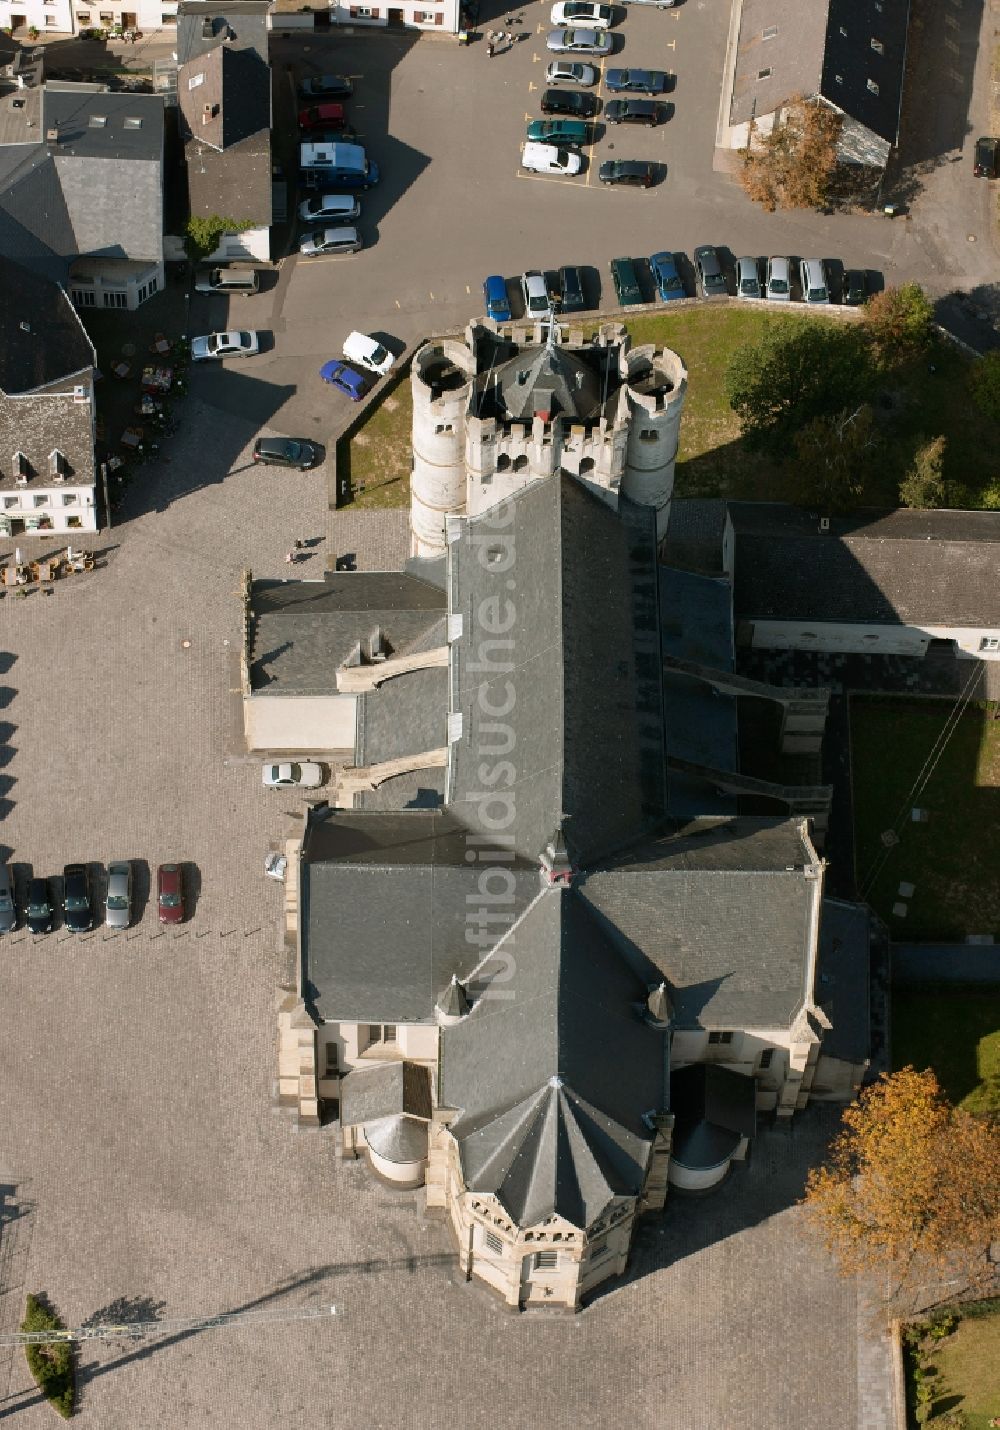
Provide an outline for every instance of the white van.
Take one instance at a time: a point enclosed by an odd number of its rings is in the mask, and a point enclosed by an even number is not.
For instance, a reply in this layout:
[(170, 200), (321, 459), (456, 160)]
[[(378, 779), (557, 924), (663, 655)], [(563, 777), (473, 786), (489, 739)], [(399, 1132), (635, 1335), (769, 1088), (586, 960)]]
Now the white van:
[(221, 266), (206, 267), (198, 270), (195, 280), (195, 291), (200, 293), (241, 294), (257, 293), (259, 286), (258, 271), (250, 267), (234, 266), (229, 267)]
[(543, 174), (578, 174), (582, 168), (582, 159), (580, 155), (556, 145), (529, 141), (522, 146), (522, 166), (526, 170)]

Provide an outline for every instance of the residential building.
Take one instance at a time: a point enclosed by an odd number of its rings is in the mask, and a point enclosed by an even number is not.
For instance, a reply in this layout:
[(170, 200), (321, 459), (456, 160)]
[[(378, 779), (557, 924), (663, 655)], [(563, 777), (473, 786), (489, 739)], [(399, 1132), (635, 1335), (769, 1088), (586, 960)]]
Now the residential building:
[(780, 118), (784, 106), (797, 95), (822, 102), (844, 116), (837, 157), (844, 163), (883, 169), (898, 138), (906, 55), (910, 0), (819, 0), (804, 6), (793, 0), (743, 0), (735, 49), (731, 51), (726, 71), (729, 84), (727, 123), (719, 140), (735, 150), (747, 146), (751, 124), (767, 133)]
[(10, 28), (19, 39), (32, 26), (41, 33), (56, 35), (72, 35), (93, 29), (101, 29), (110, 33), (127, 30), (141, 30), (145, 35), (162, 29), (171, 30), (176, 24), (177, 0), (0, 0), (0, 27)]
[[(508, 1307), (572, 1307), (625, 1266), (637, 1217), (663, 1208), (667, 1192), (713, 1187), (747, 1156), (759, 1115), (791, 1116), (813, 1099), (849, 1099), (868, 1067), (868, 913), (823, 899), (824, 865), (795, 787), (745, 776), (735, 729), (739, 693), (783, 703), (783, 740), (799, 759), (818, 760), (825, 701), (803, 714), (784, 692), (735, 677), (729, 585), (717, 577), (661, 569), (656, 553), (672, 494), (674, 424), (684, 368), (673, 352), (638, 347), (611, 324), (587, 346), (557, 326), (512, 331), (486, 322), (471, 325), (464, 342), (429, 343), (414, 357), (413, 543), (441, 553), (411, 559), (405, 574), (443, 592), (445, 606), (423, 611), (419, 649), (398, 657), (378, 636), (391, 591), (386, 573), (337, 573), (344, 584), (298, 583), (297, 604), (339, 596), (345, 687), (365, 694), (353, 763), (335, 771), (330, 802), (309, 809), (286, 883), (288, 925), (295, 930), (295, 976), (279, 1003), (279, 1094), (306, 1123), (336, 1109), (342, 1155), (364, 1155), (375, 1175), (396, 1186), (425, 1185), (425, 1208), (449, 1221), (462, 1270), (492, 1289)], [(427, 443), (437, 437), (452, 454), (435, 486)], [(630, 455), (648, 429), (649, 467)], [(412, 609), (412, 594), (398, 572), (401, 613)], [(458, 450), (447, 444), (464, 414)]]
[(177, 55), (177, 93), (192, 218), (229, 218), (238, 226), (222, 235), (216, 249), (208, 257), (219, 260), (246, 259), (271, 260), (270, 233), (272, 218), (271, 95), (267, 19), (271, 0), (234, 0), (223, 8), (200, 0), (182, 0), (178, 12)]
[[(395, 30), (405, 29), (454, 34), (460, 30), (460, 0), (405, 0), (401, 4), (390, 6), (377, 2), (370, 4), (336, 3), (315, 11), (315, 24), (317, 29), (343, 24), (353, 27), (377, 28)], [(286, 18), (297, 22), (301, 20), (301, 7), (293, 0), (277, 0), (274, 9), (273, 26), (278, 29)]]
[(94, 348), (64, 290), (57, 284), (0, 256), (0, 535), (15, 537), (23, 532), (96, 532), (95, 461)]
[(158, 96), (112, 93), (100, 86), (63, 84), (56, 88), (33, 80), (23, 85), (9, 84), (0, 91), (0, 253), (66, 288), (77, 307), (131, 311), (163, 287), (163, 102)]

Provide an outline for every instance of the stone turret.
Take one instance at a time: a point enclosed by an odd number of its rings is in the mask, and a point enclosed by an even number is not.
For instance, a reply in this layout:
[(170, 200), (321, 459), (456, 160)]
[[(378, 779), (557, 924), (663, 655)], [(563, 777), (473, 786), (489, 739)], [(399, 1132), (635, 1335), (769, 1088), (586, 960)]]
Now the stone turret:
[(413, 403), (411, 498), (411, 555), (432, 559), (445, 553), (445, 516), (450, 512), (464, 512), (466, 497), (465, 431), (472, 382), (475, 372), (475, 358), (467, 343), (446, 339), (425, 344), (415, 355), (410, 373)]
[(686, 394), (687, 372), (681, 359), (671, 350), (648, 344), (631, 349), (622, 358), (624, 393), (631, 416), (621, 490), (632, 501), (655, 508), (657, 540), (666, 535), (682, 411)]

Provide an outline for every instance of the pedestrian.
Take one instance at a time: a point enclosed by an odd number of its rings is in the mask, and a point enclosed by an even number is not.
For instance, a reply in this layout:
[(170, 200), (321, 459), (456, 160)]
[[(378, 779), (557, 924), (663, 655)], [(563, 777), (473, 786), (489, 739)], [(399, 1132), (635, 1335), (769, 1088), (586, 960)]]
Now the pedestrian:
[(494, 54), (494, 45), (492, 40), (487, 41), (487, 57), (492, 58)]
[(285, 561), (289, 564), (293, 564), (295, 560), (295, 555), (294, 551), (288, 551), (285, 556)]
[(294, 550), (297, 552), (302, 550), (304, 545), (303, 540), (296, 539), (293, 544)]

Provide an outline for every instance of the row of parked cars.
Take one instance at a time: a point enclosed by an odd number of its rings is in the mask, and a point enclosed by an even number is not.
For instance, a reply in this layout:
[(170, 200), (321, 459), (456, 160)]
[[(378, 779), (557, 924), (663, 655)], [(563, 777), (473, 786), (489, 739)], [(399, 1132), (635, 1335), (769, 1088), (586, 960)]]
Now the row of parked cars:
[[(572, 58), (550, 62), (546, 72), (547, 89), (543, 91), (540, 106), (544, 119), (530, 121), (522, 151), (522, 166), (531, 173), (575, 175), (582, 171), (584, 159), (579, 150), (594, 143), (597, 136), (593, 122), (601, 103), (592, 90), (600, 75), (596, 65)], [(607, 88), (615, 97), (605, 103), (602, 117), (607, 124), (654, 127), (670, 117), (671, 107), (661, 101), (673, 81), (664, 71), (612, 68), (603, 76)], [(560, 55), (604, 57), (614, 49), (609, 31), (618, 13), (612, 6), (575, 0), (568, 4), (556, 4), (551, 11), (552, 24), (572, 27), (553, 30), (546, 40), (547, 51)], [(651, 188), (659, 175), (658, 165), (636, 160), (608, 160), (601, 164), (598, 177), (603, 184)]]
[[(518, 281), (525, 318), (543, 318), (550, 309), (556, 314), (567, 314), (597, 306), (595, 293), (593, 303), (588, 301), (583, 268), (567, 265), (556, 270), (527, 270)], [(646, 268), (657, 298), (665, 304), (689, 296), (675, 253), (664, 249), (645, 259), (618, 257), (610, 260), (609, 268), (617, 300), (622, 307), (645, 303), (640, 273)], [(748, 300), (767, 298), (776, 301), (791, 301), (795, 295), (793, 263), (788, 257), (739, 257), (735, 263), (735, 296)], [(705, 297), (723, 296), (731, 291), (719, 250), (707, 244), (694, 250), (695, 293)], [(823, 305), (836, 301), (824, 259), (799, 259), (797, 273), (802, 300), (811, 305)], [(513, 314), (507, 282), (502, 275), (490, 275), (483, 283), (485, 315), (499, 322), (511, 321)], [(849, 305), (862, 304), (868, 297), (867, 271), (853, 268), (844, 272), (839, 301)]]
[(299, 205), (298, 217), (309, 230), (300, 240), (299, 253), (302, 258), (354, 254), (364, 246), (356, 224), (362, 213), (358, 194), (374, 187), (381, 180), (377, 163), (369, 159), (348, 119), (346, 104), (353, 94), (353, 83), (348, 77), (333, 74), (308, 77), (299, 83), (299, 98), (303, 102), (298, 114), (301, 182), (314, 191)]
[[(31, 933), (41, 935), (51, 932), (55, 926), (57, 907), (61, 909), (64, 928), (72, 932), (84, 933), (92, 929), (97, 919), (89, 866), (81, 862), (64, 866), (59, 897), (54, 900), (48, 878), (33, 876), (28, 880), (23, 901), (24, 922)], [(128, 929), (132, 920), (132, 863), (126, 859), (108, 864), (104, 902), (104, 926), (115, 929)], [(183, 866), (176, 863), (164, 863), (157, 868), (156, 893), (158, 920), (165, 924), (180, 923), (185, 917)], [(10, 867), (4, 863), (0, 867), (0, 932), (12, 932), (19, 927), (22, 909)]]

